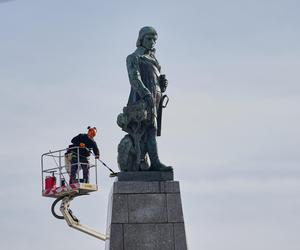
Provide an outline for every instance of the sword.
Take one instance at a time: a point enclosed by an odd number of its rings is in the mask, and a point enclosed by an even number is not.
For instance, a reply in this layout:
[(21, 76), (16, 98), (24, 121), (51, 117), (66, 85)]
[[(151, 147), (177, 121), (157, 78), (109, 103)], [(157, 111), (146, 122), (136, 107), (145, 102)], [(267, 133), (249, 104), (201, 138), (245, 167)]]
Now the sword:
[(163, 108), (166, 108), (169, 101), (169, 97), (167, 95), (163, 95), (161, 98), (157, 112), (157, 136), (161, 136), (162, 117), (162, 112)]

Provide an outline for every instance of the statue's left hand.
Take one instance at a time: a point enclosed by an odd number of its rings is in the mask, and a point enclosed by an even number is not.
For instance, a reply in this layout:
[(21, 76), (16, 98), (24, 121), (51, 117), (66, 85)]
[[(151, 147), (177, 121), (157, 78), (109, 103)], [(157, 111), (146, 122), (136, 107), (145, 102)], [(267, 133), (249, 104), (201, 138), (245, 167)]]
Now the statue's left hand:
[(168, 85), (168, 81), (165, 76), (166, 75), (161, 75), (160, 80), (160, 86), (162, 94), (164, 92), (165, 92)]

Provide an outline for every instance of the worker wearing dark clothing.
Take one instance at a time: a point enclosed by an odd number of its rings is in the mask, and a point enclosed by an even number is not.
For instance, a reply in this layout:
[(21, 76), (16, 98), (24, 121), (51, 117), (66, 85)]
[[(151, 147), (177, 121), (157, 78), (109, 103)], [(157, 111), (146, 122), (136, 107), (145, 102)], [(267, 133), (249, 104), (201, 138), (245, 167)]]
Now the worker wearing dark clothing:
[[(97, 131), (95, 127), (94, 128), (88, 127), (88, 133), (86, 134), (80, 134), (75, 137), (71, 140), (72, 144), (72, 145), (68, 146), (72, 149), (69, 150), (72, 152), (71, 167), (70, 184), (76, 182), (76, 175), (78, 170), (79, 164), (83, 171), (83, 182), (88, 183), (89, 181), (89, 163), (88, 158), (91, 154), (90, 150), (92, 150), (97, 160), (98, 159), (99, 159), (100, 154), (96, 143), (93, 138), (96, 136)], [(79, 152), (79, 157), (78, 155)]]

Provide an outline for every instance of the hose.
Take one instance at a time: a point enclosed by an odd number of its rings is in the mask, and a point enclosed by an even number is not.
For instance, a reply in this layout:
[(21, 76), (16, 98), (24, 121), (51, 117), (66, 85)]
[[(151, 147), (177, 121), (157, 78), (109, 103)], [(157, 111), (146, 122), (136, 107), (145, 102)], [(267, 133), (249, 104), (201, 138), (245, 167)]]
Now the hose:
[(64, 198), (64, 196), (57, 198), (53, 203), (51, 207), (51, 211), (53, 216), (58, 219), (64, 219), (64, 216), (59, 215), (55, 212), (55, 208), (56, 204)]

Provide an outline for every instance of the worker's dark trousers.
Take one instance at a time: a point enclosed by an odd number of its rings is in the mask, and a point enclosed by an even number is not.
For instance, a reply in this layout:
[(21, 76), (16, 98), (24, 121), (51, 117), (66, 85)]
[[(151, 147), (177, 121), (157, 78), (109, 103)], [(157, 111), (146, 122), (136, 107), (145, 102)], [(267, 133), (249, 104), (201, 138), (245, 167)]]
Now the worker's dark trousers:
[[(89, 181), (89, 165), (87, 161), (88, 160), (84, 160), (79, 163), (81, 168), (82, 168), (83, 174), (83, 181), (84, 183), (88, 183)], [(77, 160), (75, 161), (72, 160), (71, 174), (70, 177), (70, 184), (75, 183), (77, 178), (76, 177), (78, 169), (78, 164)]]

